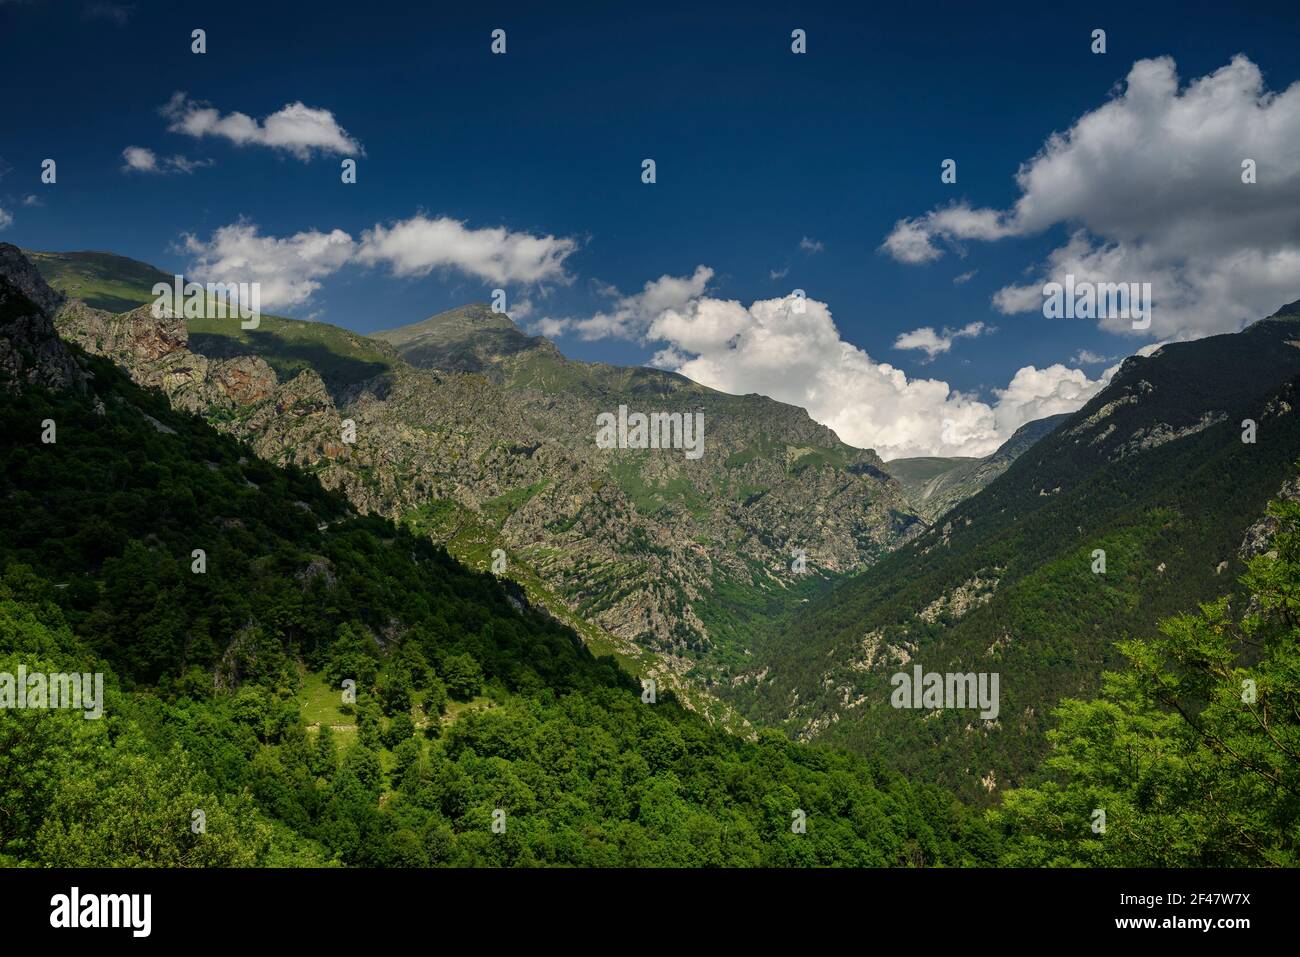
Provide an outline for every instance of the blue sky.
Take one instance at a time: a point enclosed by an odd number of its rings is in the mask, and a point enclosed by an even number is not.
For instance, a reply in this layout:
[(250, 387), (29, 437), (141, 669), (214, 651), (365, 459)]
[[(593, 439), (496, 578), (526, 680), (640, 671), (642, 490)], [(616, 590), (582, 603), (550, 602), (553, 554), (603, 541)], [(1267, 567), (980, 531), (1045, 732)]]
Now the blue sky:
[[(433, 4), (113, 4), (0, 1), (4, 115), (0, 127), (0, 239), (34, 249), (107, 249), (180, 272), (202, 258), (181, 237), (208, 247), (218, 229), (242, 222), (262, 238), (341, 230), (358, 243), (366, 230), (421, 217), (564, 243), (560, 270), (541, 282), (505, 281), (510, 300), (532, 303), (520, 325), (566, 319), (557, 341), (569, 356), (625, 363), (659, 360), (717, 385), (797, 399), (766, 359), (766, 373), (728, 369), (721, 351), (689, 368), (691, 337), (654, 339), (642, 314), (619, 336), (584, 338), (575, 322), (616, 311), (617, 301), (662, 276), (690, 277), (701, 264), (713, 271), (699, 297), (748, 305), (802, 290), (828, 310), (841, 339), (913, 379), (934, 380), (956, 391), (934, 404), (933, 389), (888, 410), (867, 396), (826, 399), (850, 371), (805, 370), (807, 406), (851, 441), (904, 452), (985, 451), (1040, 404), (1003, 416), (961, 406), (961, 396), (991, 408), (1019, 370), (1065, 364), (1095, 384), (1114, 359), (1156, 341), (1236, 328), (1263, 302), (1285, 302), (1286, 281), (1222, 303), (1182, 293), (1162, 315), (1186, 314), (1139, 337), (1094, 323), (1045, 321), (1040, 313), (997, 308), (998, 290), (1036, 280), (1087, 215), (1071, 208), (994, 237), (958, 230), (934, 239), (939, 257), (911, 264), (880, 250), (896, 223), (957, 202), (972, 209), (1010, 210), (1024, 191), (1014, 177), (1051, 135), (1107, 103), (1140, 59), (1171, 56), (1182, 84), (1221, 70), (1243, 53), (1276, 93), (1300, 79), (1294, 36), (1300, 17), (1282, 5), (1229, 12), (1213, 4), (1000, 5), (996, 16), (970, 4), (912, 4), (878, 11), (851, 4), (689, 4), (489, 5), (450, 11)], [(453, 265), (414, 275), (394, 275), (393, 260), (381, 258), (331, 267), (308, 298), (275, 311), (370, 331), (411, 322), (466, 301), (486, 299), (497, 282)], [(180, 90), (190, 105), (263, 120), (294, 102), (322, 111), (364, 151), (292, 150), (173, 131), (160, 110)], [(1128, 227), (1119, 215), (1089, 223), (1093, 243), (1145, 243), (1165, 258), (1138, 257), (1154, 274), (1196, 251), (1168, 250), (1173, 227)], [(965, 329), (983, 327), (936, 353), (893, 347), (898, 337), (921, 328)], [(123, 152), (129, 145), (152, 152), (154, 171), (125, 170)], [(1262, 254), (1290, 253), (1292, 235), (1282, 228)], [(1172, 211), (1210, 193), (1193, 178)], [(342, 156), (357, 157), (358, 183), (340, 183)], [(950, 421), (947, 441), (919, 423), (936, 415)], [(490, 31), (507, 30), (507, 55), (490, 54)], [(58, 183), (40, 184), (40, 162), (58, 160)], [(944, 158), (958, 160), (957, 184), (939, 182)], [(793, 28), (807, 30), (808, 54), (791, 54)], [(208, 53), (192, 55), (190, 32), (206, 29)], [(1092, 54), (1090, 32), (1106, 29), (1107, 53)], [(641, 183), (641, 160), (657, 163), (657, 183)], [(1291, 150), (1288, 131), (1258, 149)], [(167, 165), (171, 155), (199, 165), (185, 173)], [(1080, 404), (1092, 383), (1059, 400)]]

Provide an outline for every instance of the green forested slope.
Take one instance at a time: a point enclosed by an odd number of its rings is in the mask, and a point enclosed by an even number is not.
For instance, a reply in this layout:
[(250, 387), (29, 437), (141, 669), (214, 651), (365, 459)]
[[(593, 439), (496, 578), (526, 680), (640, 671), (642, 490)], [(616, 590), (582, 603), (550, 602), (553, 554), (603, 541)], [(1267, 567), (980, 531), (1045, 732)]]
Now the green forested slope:
[(1003, 863), (1011, 866), (1293, 867), (1300, 863), (1300, 605), (1300, 502), (1271, 502), (1262, 552), (1251, 559), (1243, 584), (1249, 599), (1235, 604), (1222, 599), (1161, 622), (1158, 633), (1120, 644), (1125, 669), (1104, 676), (1104, 694), (1094, 701), (1066, 700), (1057, 710), (1047, 759), (1034, 787), (1009, 791), (990, 817), (1003, 836)]
[[(456, 864), (963, 864), (993, 860), (990, 830), (937, 788), (916, 787), (868, 762), (766, 733), (751, 742), (718, 731), (665, 695), (650, 705), (610, 659), (594, 659), (572, 632), (512, 598), (493, 577), (465, 570), (439, 548), (381, 519), (360, 517), (302, 473), (270, 467), (232, 439), (138, 388), (106, 361), (80, 355), (87, 389), (57, 392), (0, 381), (0, 528), (0, 670), (105, 672), (105, 717), (53, 710), (0, 710), (0, 863), (53, 865)], [(304, 669), (358, 681), (352, 728), (308, 727), (301, 695)], [(1, 279), (7, 301), (30, 313), (35, 309)], [(44, 421), (57, 423), (56, 442), (40, 441)], [(796, 810), (806, 814), (806, 834), (790, 829)], [(205, 551), (206, 572), (193, 572), (194, 549)], [(505, 832), (492, 831), (496, 811), (504, 812)], [(469, 698), (492, 706), (462, 709)]]
[[(1300, 416), (1296, 415), (1300, 317), (1294, 307), (1239, 334), (1167, 346), (1148, 359), (1129, 359), (1108, 389), (1015, 461), (1001, 478), (945, 515), (941, 524), (777, 628), (758, 654), (749, 681), (737, 685), (733, 698), (756, 720), (785, 721), (793, 733), (836, 742), (883, 758), (891, 765), (985, 799), (1007, 786), (1025, 783), (1040, 765), (1053, 708), (1063, 697), (1096, 692), (1101, 672), (1119, 662), (1118, 641), (1152, 632), (1157, 621), (1233, 590), (1244, 567), (1243, 539), (1292, 472), (1291, 463), (1300, 451)], [(919, 711), (890, 707), (890, 675), (919, 665), (929, 672), (998, 672), (1002, 707), (997, 722), (984, 723), (971, 710)], [(1258, 424), (1257, 442), (1243, 443), (1241, 422), (1248, 417)], [(1106, 551), (1106, 573), (1093, 573), (1094, 549)]]

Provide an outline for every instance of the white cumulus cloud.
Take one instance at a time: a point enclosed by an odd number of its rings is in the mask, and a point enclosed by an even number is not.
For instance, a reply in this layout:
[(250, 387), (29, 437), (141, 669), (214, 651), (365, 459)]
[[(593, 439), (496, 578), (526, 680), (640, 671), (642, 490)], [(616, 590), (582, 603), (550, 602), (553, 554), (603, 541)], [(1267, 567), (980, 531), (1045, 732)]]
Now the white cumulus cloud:
[(952, 329), (945, 327), (939, 334), (931, 327), (923, 327), (900, 334), (894, 342), (894, 348), (902, 350), (920, 350), (926, 352), (927, 360), (931, 360), (940, 354), (948, 352), (956, 339), (977, 337), (986, 331), (984, 322), (974, 321), (959, 329)]
[(152, 150), (146, 148), (134, 146), (129, 146), (123, 150), (123, 156), (125, 163), (125, 169), (143, 172), (151, 172), (157, 170), (157, 163), (156, 156)]
[(196, 138), (215, 136), (239, 145), (260, 145), (287, 152), (299, 159), (306, 160), (317, 153), (344, 155), (365, 155), (361, 145), (343, 129), (328, 109), (310, 107), (299, 101), (290, 103), (260, 121), (240, 111), (224, 114), (208, 104), (192, 100), (183, 92), (176, 92), (160, 112), (170, 121), (169, 130)]
[[(1063, 224), (1069, 231), (1068, 242), (1050, 254), (1035, 282), (1005, 287), (994, 296), (994, 305), (1005, 313), (1041, 311), (1043, 283), (1073, 274), (1079, 282), (1151, 282), (1155, 306), (1149, 337), (1187, 338), (1236, 329), (1300, 295), (1300, 99), (1300, 82), (1280, 92), (1268, 89), (1258, 66), (1241, 54), (1214, 72), (1181, 84), (1174, 61), (1168, 57), (1137, 61), (1112, 97), (1062, 132), (1051, 133), (1037, 155), (1022, 164), (1015, 177), (1021, 195), (1010, 209), (988, 209), (957, 203), (897, 222), (880, 248), (903, 263), (931, 263), (962, 243), (1033, 235)], [(1130, 321), (1107, 317), (1101, 326), (1116, 332), (1133, 333)], [(1257, 182), (1243, 183), (1243, 162), (1253, 160)]]
[(503, 227), (469, 228), (462, 222), (446, 217), (430, 218), (422, 214), (388, 226), (378, 225), (364, 232), (358, 256), (362, 263), (386, 263), (397, 276), (422, 276), (437, 268), (453, 268), (486, 281), (500, 283), (515, 282), (529, 284), (545, 281), (567, 282), (563, 261), (577, 249), (575, 240), (510, 231)]
[(245, 221), (218, 228), (209, 240), (203, 241), (192, 235), (183, 236), (184, 249), (193, 256), (188, 274), (203, 281), (260, 283), (262, 306), (269, 308), (291, 307), (307, 301), (320, 285), (318, 280), (335, 272), (355, 255), (355, 242), (344, 230), (335, 229), (328, 233), (312, 230), (282, 238), (260, 235), (256, 225)]
[[(217, 229), (206, 241), (190, 234), (183, 236), (182, 248), (192, 256), (189, 273), (203, 281), (233, 282), (260, 281), (262, 304), (268, 308), (294, 307), (307, 301), (320, 288), (321, 280), (349, 264), (365, 266), (386, 265), (397, 276), (422, 276), (437, 268), (451, 269), (490, 283), (535, 286), (543, 281), (568, 282), (563, 260), (578, 247), (575, 241), (512, 231), (499, 227), (475, 229), (450, 218), (433, 219), (419, 215), (387, 227), (379, 225), (364, 231), (359, 240), (340, 228), (325, 232), (313, 229), (282, 237), (263, 235), (255, 224), (243, 220)], [(529, 299), (520, 299), (512, 311), (527, 315), (534, 306)]]
[(532, 327), (548, 335), (572, 329), (587, 338), (615, 336), (661, 345), (651, 364), (681, 373), (701, 384), (733, 394), (759, 393), (807, 409), (812, 418), (834, 429), (846, 443), (876, 449), (885, 459), (921, 455), (984, 455), (993, 451), (1020, 426), (1036, 418), (1077, 409), (1104, 387), (1113, 369), (1096, 379), (1060, 364), (1020, 369), (1005, 388), (992, 389), (992, 402), (962, 393), (940, 380), (910, 377), (842, 338), (826, 305), (819, 301), (788, 296), (744, 304), (706, 294), (714, 270), (701, 265), (688, 277), (663, 276), (646, 284), (640, 292), (618, 298), (612, 309), (585, 320), (541, 320)]

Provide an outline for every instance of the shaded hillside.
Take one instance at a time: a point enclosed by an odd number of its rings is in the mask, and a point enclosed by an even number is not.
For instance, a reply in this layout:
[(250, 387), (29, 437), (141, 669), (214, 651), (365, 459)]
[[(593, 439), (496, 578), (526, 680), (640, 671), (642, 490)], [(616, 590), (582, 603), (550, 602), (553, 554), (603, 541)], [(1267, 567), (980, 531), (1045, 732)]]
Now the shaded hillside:
[[(10, 438), (0, 457), (0, 672), (102, 674), (101, 716), (45, 707), (0, 710), (0, 866), (136, 866), (739, 866), (988, 864), (997, 856), (991, 832), (949, 796), (845, 755), (793, 744), (770, 732), (752, 743), (716, 730), (665, 694), (650, 703), (610, 658), (595, 659), (571, 631), (528, 605), (514, 588), (460, 565), (439, 547), (378, 516), (363, 516), (300, 469), (270, 465), (243, 444), (132, 382), (106, 358), (89, 356), (55, 338), (50, 313), (0, 271), (0, 355), (24, 357), (21, 367), (0, 366), (0, 426)], [(345, 679), (355, 683), (356, 699), (334, 712), (353, 723), (336, 728), (307, 720), (302, 688), (321, 687), (340, 701)], [(795, 812), (807, 818), (806, 834), (789, 827)], [(48, 421), (58, 425), (54, 442), (41, 439)]]
[[(1150, 357), (1128, 359), (1107, 389), (1019, 457), (1001, 477), (945, 515), (942, 523), (807, 609), (768, 641), (733, 696), (749, 714), (764, 720), (784, 720), (795, 735), (837, 741), (977, 795), (1024, 781), (1041, 759), (1048, 711), (1064, 696), (1095, 692), (1100, 671), (1115, 664), (1117, 640), (1150, 633), (1157, 619), (1234, 590), (1267, 501), (1282, 492), (1300, 448), (1300, 417), (1295, 412), (1300, 371), (1300, 311), (1294, 305), (1240, 333), (1165, 346)], [(999, 672), (1001, 715), (984, 723), (972, 711), (898, 710), (890, 706), (890, 675), (919, 665), (930, 672)], [(1259, 425), (1255, 444), (1242, 442), (1244, 418)], [(1095, 549), (1105, 551), (1106, 573), (1094, 573)]]

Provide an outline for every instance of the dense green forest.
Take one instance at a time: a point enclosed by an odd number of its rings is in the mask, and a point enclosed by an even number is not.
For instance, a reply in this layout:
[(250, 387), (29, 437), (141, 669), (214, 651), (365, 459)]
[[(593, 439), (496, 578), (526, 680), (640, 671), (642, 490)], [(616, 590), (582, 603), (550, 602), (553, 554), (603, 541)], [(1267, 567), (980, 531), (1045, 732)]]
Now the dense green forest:
[[(268, 466), (200, 420), (170, 410), (163, 398), (140, 391), (106, 362), (87, 358), (102, 412), (83, 396), (30, 389), (0, 401), (0, 427), (8, 438), (0, 464), (0, 672), (105, 672), (105, 717), (87, 721), (77, 711), (0, 711), (0, 861), (12, 865), (440, 865), (871, 865), (991, 863), (997, 856), (991, 828), (949, 795), (843, 753), (794, 744), (773, 730), (748, 741), (715, 729), (666, 694), (650, 705), (611, 659), (594, 659), (571, 631), (513, 598), (493, 577), (465, 570), (439, 548), (381, 519), (352, 515), (344, 501), (301, 474)], [(308, 727), (299, 693), (306, 672), (356, 680), (355, 733)], [(442, 715), (473, 696), (493, 706)], [(57, 442), (39, 441), (46, 419), (57, 423)], [(206, 569), (195, 572), (194, 549), (203, 549)]]
[[(1064, 700), (1048, 719), (1050, 751), (1042, 767), (990, 809), (969, 807), (932, 781), (825, 745), (798, 744), (771, 728), (744, 739), (716, 728), (666, 694), (651, 703), (610, 658), (595, 658), (571, 630), (527, 605), (509, 584), (467, 569), (411, 530), (356, 513), (307, 475), (261, 462), (247, 448), (136, 386), (107, 361), (76, 353), (91, 388), (55, 391), (8, 382), (0, 396), (0, 673), (103, 672), (103, 718), (87, 721), (78, 710), (0, 709), (0, 866), (492, 866), (579, 865), (672, 866), (1293, 865), (1300, 828), (1300, 504), (1274, 505), (1272, 546), (1249, 561), (1235, 596), (1168, 619), (1144, 639), (1126, 641), (1096, 701)], [(356, 682), (356, 702), (342, 699), (347, 681)], [(339, 699), (323, 710), (316, 693)]]
[(1300, 502), (1284, 501), (1269, 506), (1276, 528), (1272, 549), (1252, 560), (1243, 579), (1248, 595), (1235, 609), (1226, 598), (1163, 621), (1155, 638), (1121, 643), (1126, 668), (1105, 676), (1103, 697), (1092, 701), (1066, 700), (1056, 712), (1045, 776), (1038, 786), (1008, 792), (990, 817), (1005, 837), (1003, 863), (1015, 866), (1056, 865), (1198, 867), (1297, 866), (1300, 855)]
[[(1167, 346), (1154, 356), (1129, 360), (1108, 389), (1018, 458), (1000, 478), (944, 516), (936, 526), (774, 628), (756, 650), (751, 671), (767, 668), (764, 680), (724, 689), (749, 718), (800, 733), (819, 721), (818, 739), (879, 757), (910, 776), (945, 784), (969, 801), (994, 802), (1004, 789), (1030, 783), (1040, 769), (1059, 701), (1099, 694), (1102, 673), (1124, 665), (1121, 642), (1154, 634), (1160, 621), (1224, 594), (1242, 599), (1243, 538), (1294, 472), (1299, 446), (1300, 351), (1289, 345), (1300, 327), (1300, 306), (1294, 305), (1240, 333)], [(990, 727), (953, 708), (924, 721), (890, 706), (890, 674), (918, 663), (935, 672), (999, 672), (1002, 713)], [(1134, 435), (1162, 438), (1178, 429), (1186, 434), (1134, 452)], [(1257, 442), (1242, 442), (1244, 419), (1258, 423)], [(1093, 570), (1098, 549), (1105, 553), (1105, 573)]]

